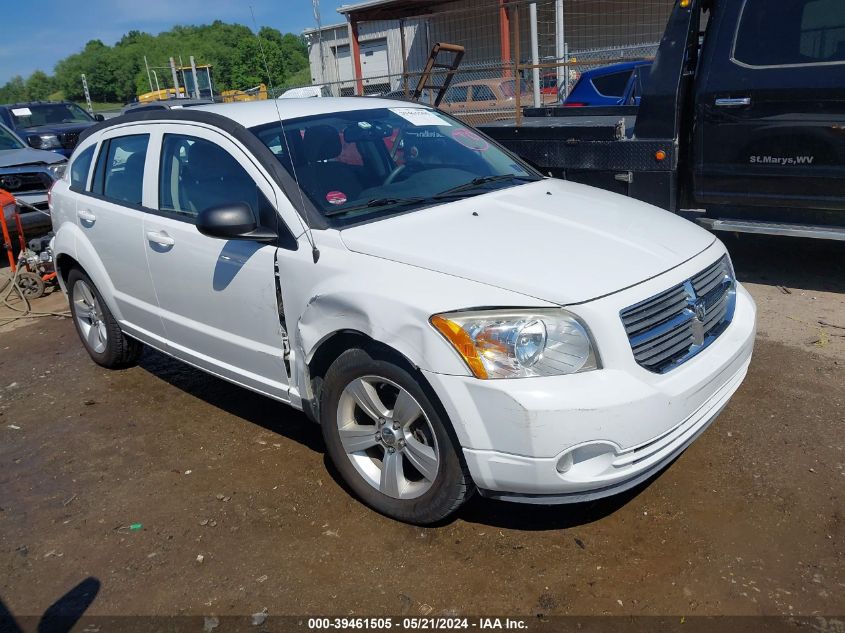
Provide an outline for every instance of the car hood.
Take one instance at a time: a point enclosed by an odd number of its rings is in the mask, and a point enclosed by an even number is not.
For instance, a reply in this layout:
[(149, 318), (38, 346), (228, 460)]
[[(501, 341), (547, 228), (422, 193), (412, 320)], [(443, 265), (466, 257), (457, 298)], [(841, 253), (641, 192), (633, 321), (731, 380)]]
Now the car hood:
[(45, 125), (20, 128), (17, 132), (19, 136), (25, 136), (29, 134), (67, 133), (81, 132), (89, 127), (93, 126), (96, 122), (84, 123), (74, 122), (76, 123), (45, 124)]
[(676, 267), (709, 247), (716, 240), (711, 234), (692, 223), (666, 211), (626, 197), (579, 184), (549, 179), (344, 229), (340, 236), (351, 251), (392, 260), (492, 285), (561, 305), (584, 302), (628, 288)]
[(22, 149), (4, 150), (0, 151), (0, 167), (12, 167), (29, 165), (48, 164), (52, 164), (67, 161), (66, 157), (54, 152), (29, 148)]

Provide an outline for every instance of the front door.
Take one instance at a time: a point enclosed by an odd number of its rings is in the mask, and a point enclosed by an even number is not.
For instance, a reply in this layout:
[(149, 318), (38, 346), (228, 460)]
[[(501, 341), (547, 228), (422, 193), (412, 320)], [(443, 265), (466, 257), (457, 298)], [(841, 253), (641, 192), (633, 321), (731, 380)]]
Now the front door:
[(156, 155), (160, 157), (156, 213), (147, 214), (144, 224), (144, 244), (171, 354), (197, 366), (235, 382), (283, 400), (288, 400), (288, 377), (286, 372), (275, 277), (276, 247), (249, 241), (215, 239), (200, 234), (195, 225), (197, 214), (206, 208), (227, 203), (247, 203), (256, 215), (267, 212), (277, 204), (272, 187), (243, 151), (221, 134), (198, 125), (186, 134), (186, 126), (160, 125), (161, 135), (156, 137)]
[(845, 26), (845, 4), (839, 0), (797, 0), (790, 2), (748, 0), (734, 3), (720, 2), (719, 29), (705, 40), (703, 62), (708, 74), (699, 78), (695, 130), (694, 188), (696, 200), (702, 206), (753, 207), (758, 219), (816, 222), (842, 222), (845, 218)]

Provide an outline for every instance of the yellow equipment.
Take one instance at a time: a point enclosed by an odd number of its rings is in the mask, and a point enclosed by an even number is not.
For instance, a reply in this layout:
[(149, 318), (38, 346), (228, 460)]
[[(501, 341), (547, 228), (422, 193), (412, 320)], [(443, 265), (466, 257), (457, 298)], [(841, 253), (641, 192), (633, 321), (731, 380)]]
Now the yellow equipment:
[(256, 86), (256, 87), (244, 90), (228, 90), (222, 92), (223, 101), (228, 103), (232, 102), (255, 101), (268, 99), (268, 95), (267, 86), (263, 83)]

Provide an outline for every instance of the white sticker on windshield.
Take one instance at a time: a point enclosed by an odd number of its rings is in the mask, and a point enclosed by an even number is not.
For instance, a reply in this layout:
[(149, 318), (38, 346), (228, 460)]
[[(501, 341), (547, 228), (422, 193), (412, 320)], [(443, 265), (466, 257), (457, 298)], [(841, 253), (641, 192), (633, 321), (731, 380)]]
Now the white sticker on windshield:
[(402, 107), (397, 108), (390, 108), (390, 111), (417, 126), (452, 126), (449, 121), (439, 116), (433, 111), (424, 108)]
[(11, 110), (13, 115), (18, 117), (23, 116), (31, 116), (31, 110), (26, 107), (22, 108), (14, 108)]

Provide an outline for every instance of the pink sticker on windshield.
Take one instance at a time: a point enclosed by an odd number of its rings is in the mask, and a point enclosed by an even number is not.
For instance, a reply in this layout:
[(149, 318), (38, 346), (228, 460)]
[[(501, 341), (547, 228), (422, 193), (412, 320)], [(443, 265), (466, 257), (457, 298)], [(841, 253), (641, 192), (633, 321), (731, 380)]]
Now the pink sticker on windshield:
[(452, 138), (463, 145), (473, 150), (481, 152), (486, 151), (490, 146), (488, 142), (477, 134), (468, 129), (459, 129), (452, 131)]
[(347, 200), (347, 196), (343, 192), (337, 191), (331, 191), (326, 194), (326, 199), (330, 204), (337, 205), (344, 204)]

